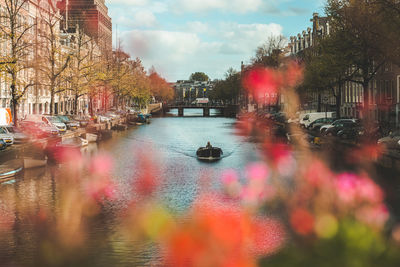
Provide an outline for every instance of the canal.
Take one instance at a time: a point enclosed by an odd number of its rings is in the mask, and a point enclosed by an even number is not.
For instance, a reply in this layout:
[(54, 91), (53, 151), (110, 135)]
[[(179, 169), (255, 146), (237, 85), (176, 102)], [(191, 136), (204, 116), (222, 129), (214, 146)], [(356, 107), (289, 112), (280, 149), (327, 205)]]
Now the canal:
[[(131, 128), (124, 132), (114, 133), (114, 137), (109, 141), (90, 146), (82, 152), (85, 158), (107, 155), (105, 164), (112, 167), (111, 178), (115, 186), (115, 195), (113, 200), (102, 205), (100, 215), (95, 218), (81, 235), (85, 236), (85, 251), (78, 259), (70, 258), (66, 259), (57, 248), (46, 248), (46, 243), (37, 228), (37, 218), (45, 217), (58, 218), (62, 212), (57, 208), (66, 182), (56, 177), (64, 176), (59, 174), (60, 166), (55, 166), (26, 171), (23, 176), (9, 183), (0, 185), (0, 261), (7, 266), (36, 266), (45, 262), (62, 266), (146, 266), (159, 262), (160, 255), (156, 246), (148, 242), (128, 242), (124, 234), (120, 230), (120, 211), (125, 209), (139, 197), (135, 188), (137, 177), (143, 177), (143, 172), (151, 171), (158, 186), (154, 196), (175, 216), (180, 218), (192, 205), (193, 201), (202, 193), (217, 192), (221, 191), (221, 173), (227, 169), (234, 169), (243, 174), (246, 164), (256, 161), (259, 157), (256, 145), (235, 134), (235, 119), (216, 117), (202, 118), (202, 110), (186, 111), (185, 117), (177, 117), (175, 112), (166, 117), (152, 119), (151, 124)], [(213, 146), (221, 147), (225, 155), (220, 161), (212, 163), (199, 162), (194, 155), (198, 147), (205, 146), (209, 140)], [(43, 260), (39, 254), (53, 254), (54, 258)], [(41, 216), (44, 209), (47, 213)]]

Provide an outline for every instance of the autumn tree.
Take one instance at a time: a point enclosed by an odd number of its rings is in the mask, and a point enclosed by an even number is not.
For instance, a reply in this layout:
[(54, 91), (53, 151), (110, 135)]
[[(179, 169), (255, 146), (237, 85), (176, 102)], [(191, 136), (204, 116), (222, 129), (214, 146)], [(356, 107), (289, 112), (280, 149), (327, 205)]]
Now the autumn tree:
[(151, 99), (151, 83), (149, 78), (144, 68), (140, 59), (136, 57), (136, 59), (130, 61), (129, 63), (131, 67), (130, 80), (131, 78), (130, 87), (127, 93), (127, 98), (130, 104), (138, 105), (140, 109), (147, 106)]
[(109, 82), (112, 87), (114, 96), (116, 108), (118, 109), (122, 106), (124, 107), (126, 97), (131, 93), (133, 79), (132, 66), (130, 63), (130, 56), (119, 48), (115, 51), (114, 51), (110, 60), (111, 67), (110, 70), (112, 77)]
[(51, 116), (55, 113), (54, 106), (55, 95), (63, 92), (67, 89), (61, 85), (64, 80), (63, 76), (71, 58), (70, 51), (66, 51), (62, 48), (60, 40), (60, 25), (61, 17), (55, 6), (40, 3), (39, 8), (40, 18), (39, 16), (40, 25), (42, 25), (42, 30), (38, 33), (39, 45), (42, 50), (41, 56), (38, 59), (40, 63), (39, 68), (46, 79), (40, 83), (49, 88), (50, 94), (50, 112)]
[(73, 110), (76, 115), (78, 111), (78, 102), (81, 97), (87, 94), (91, 97), (90, 89), (96, 88), (96, 84), (98, 76), (99, 69), (102, 64), (100, 62), (100, 52), (94, 39), (85, 34), (84, 30), (78, 27), (72, 37), (72, 42), (73, 46), (70, 51), (70, 61), (65, 74), (65, 82), (66, 90), (72, 93), (74, 100)]
[(149, 74), (150, 86), (152, 95), (154, 96), (157, 101), (161, 101), (162, 102), (172, 100), (174, 96), (174, 92), (173, 89), (164, 78), (161, 77), (155, 70), (151, 70)]
[(10, 84), (11, 106), (15, 124), (17, 124), (18, 118), (18, 112), (20, 101), (29, 89), (35, 85), (35, 81), (33, 71), (35, 54), (34, 53), (34, 32), (35, 22), (28, 16), (23, 16), (23, 9), (27, 10), (29, 4), (29, 0), (5, 0), (2, 2), (4, 5), (0, 14), (0, 34), (2, 38), (1, 42), (5, 42), (7, 48), (6, 55), (1, 61), (5, 62), (7, 64), (3, 64), (3, 71), (6, 81)]

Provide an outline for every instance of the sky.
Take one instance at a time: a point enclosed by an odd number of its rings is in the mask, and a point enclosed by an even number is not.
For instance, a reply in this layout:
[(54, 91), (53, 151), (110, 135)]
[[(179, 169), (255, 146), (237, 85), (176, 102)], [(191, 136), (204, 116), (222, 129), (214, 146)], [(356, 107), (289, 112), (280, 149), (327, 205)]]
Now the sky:
[(222, 79), (229, 68), (240, 70), (241, 62), (248, 63), (255, 54), (256, 48), (266, 42), (270, 36), (281, 34), (288, 38), (301, 32), (311, 26), (310, 20), (314, 12), (323, 13), (324, 0), (159, 0), (105, 0), (113, 23), (114, 47), (118, 44), (134, 58), (140, 58), (147, 69), (153, 67), (170, 82), (188, 79), (190, 74), (198, 71), (206, 73), (211, 79)]

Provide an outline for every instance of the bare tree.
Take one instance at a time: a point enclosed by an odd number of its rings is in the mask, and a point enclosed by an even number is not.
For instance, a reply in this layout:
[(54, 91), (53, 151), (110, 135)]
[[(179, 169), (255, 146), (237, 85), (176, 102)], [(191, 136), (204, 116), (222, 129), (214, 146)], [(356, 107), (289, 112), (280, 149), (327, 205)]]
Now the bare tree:
[(48, 86), (50, 93), (50, 114), (54, 115), (54, 109), (55, 95), (67, 90), (65, 87), (60, 86), (63, 79), (62, 75), (65, 74), (65, 71), (68, 66), (71, 56), (68, 51), (66, 51), (62, 48), (60, 40), (60, 25), (61, 17), (56, 7), (49, 5), (39, 5), (39, 12), (40, 16), (39, 19), (42, 29), (39, 33), (40, 42), (39, 43), (43, 53), (39, 60), (40, 64), (40, 70), (44, 75), (46, 79), (42, 84)]
[(252, 59), (252, 63), (256, 65), (260, 65), (272, 67), (278, 67), (279, 65), (279, 59), (281, 51), (284, 47), (287, 41), (285, 37), (281, 35), (277, 36), (270, 36), (267, 41), (256, 49), (256, 53), (254, 58)]
[(35, 23), (31, 17), (23, 14), (27, 13), (29, 2), (28, 0), (4, 0), (5, 7), (3, 7), (0, 16), (1, 21), (0, 26), (0, 32), (3, 38), (6, 43), (7, 49), (5, 60), (9, 64), (5, 64), (3, 69), (6, 79), (10, 84), (11, 105), (14, 118), (14, 123), (17, 124), (18, 118), (18, 111), (20, 100), (26, 93), (29, 88), (35, 85), (32, 73), (34, 58), (34, 44), (33, 40)]

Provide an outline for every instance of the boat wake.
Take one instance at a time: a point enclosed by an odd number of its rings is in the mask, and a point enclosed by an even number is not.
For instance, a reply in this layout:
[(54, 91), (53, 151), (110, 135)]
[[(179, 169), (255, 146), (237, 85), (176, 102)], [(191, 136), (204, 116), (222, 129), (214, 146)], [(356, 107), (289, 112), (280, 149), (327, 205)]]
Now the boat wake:
[[(130, 137), (126, 137), (126, 138), (148, 146), (151, 147), (157, 148), (157, 150), (161, 150), (172, 151), (176, 153), (178, 153), (191, 158), (196, 158), (197, 160), (196, 152), (198, 148), (197, 145), (199, 144), (182, 144), (182, 143), (175, 145), (159, 143), (154, 142), (153, 140), (143, 139), (135, 137), (129, 136)], [(214, 145), (223, 148), (224, 154), (220, 156), (222, 157), (220, 158), (227, 158), (233, 155), (242, 145), (241, 143), (235, 145), (232, 149), (227, 149), (224, 145), (217, 143)], [(182, 149), (182, 147), (186, 147), (189, 149)]]

